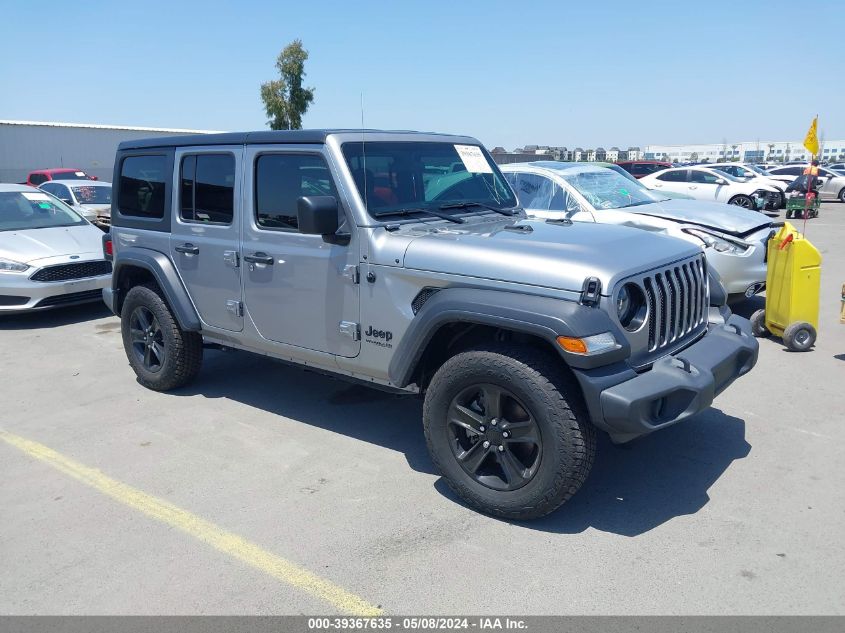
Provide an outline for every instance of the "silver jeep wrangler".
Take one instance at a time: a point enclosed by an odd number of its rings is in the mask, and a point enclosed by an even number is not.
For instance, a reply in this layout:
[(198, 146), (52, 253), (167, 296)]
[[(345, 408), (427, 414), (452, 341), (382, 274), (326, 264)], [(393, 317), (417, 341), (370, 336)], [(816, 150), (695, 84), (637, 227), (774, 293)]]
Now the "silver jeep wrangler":
[(122, 320), (122, 338), (129, 361), (143, 386), (162, 391), (184, 386), (199, 374), (204, 346), (244, 349), (374, 386), (424, 396), (424, 430), (432, 460), (452, 488), (472, 507), (497, 516), (522, 519), (547, 515), (571, 497), (586, 479), (594, 458), (596, 427), (620, 443), (686, 419), (709, 406), (716, 395), (755, 365), (758, 348), (747, 321), (729, 312), (721, 285), (709, 275), (702, 252), (690, 243), (625, 227), (527, 219), (515, 196), (484, 148), (473, 137), (359, 130), (236, 133), (130, 141), (120, 144), (115, 166), (111, 233), (104, 237), (106, 251), (114, 260), (113, 282), (103, 299)]

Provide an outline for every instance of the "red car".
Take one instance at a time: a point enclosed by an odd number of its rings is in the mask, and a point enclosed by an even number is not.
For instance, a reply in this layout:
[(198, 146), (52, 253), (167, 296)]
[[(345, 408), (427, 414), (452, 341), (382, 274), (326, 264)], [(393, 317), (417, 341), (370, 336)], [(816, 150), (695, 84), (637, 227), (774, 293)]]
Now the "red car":
[(52, 180), (97, 180), (97, 177), (88, 175), (83, 171), (79, 169), (65, 168), (55, 168), (53, 169), (47, 169), (37, 170), (30, 172), (26, 182), (20, 184), (26, 184), (33, 187), (37, 187), (45, 182)]
[(664, 161), (648, 160), (638, 160), (634, 161), (622, 161), (615, 163), (638, 179), (657, 171), (673, 167), (672, 163)]

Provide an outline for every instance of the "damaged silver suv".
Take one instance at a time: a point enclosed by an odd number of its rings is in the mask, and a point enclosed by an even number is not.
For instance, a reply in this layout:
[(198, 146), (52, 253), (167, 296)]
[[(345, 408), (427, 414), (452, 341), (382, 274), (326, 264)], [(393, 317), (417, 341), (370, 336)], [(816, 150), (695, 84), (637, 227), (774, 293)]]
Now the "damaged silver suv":
[(593, 461), (597, 428), (621, 443), (681, 421), (708, 407), (716, 395), (754, 366), (758, 350), (747, 321), (729, 312), (722, 287), (710, 277), (702, 251), (690, 243), (625, 227), (527, 219), (497, 167), (477, 139), (448, 135), (357, 130), (236, 133), (129, 141), (120, 145), (115, 164), (112, 228), (104, 247), (114, 260), (113, 282), (103, 299), (122, 320), (123, 343), (130, 363), (143, 386), (162, 391), (178, 388), (198, 377), (205, 346), (245, 349), (380, 388), (424, 396), (424, 431), (433, 461), (451, 487), (472, 507), (497, 516), (523, 519), (547, 515), (571, 497), (585, 481)]

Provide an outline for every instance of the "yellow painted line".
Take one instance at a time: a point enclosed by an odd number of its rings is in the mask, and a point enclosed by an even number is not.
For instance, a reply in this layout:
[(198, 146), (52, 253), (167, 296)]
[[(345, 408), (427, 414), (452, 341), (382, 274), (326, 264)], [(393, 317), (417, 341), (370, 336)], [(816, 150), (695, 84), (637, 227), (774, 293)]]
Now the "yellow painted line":
[(253, 567), (282, 582), (302, 590), (327, 602), (341, 611), (360, 616), (376, 616), (384, 613), (381, 609), (344, 589), (285, 559), (265, 550), (258, 545), (223, 529), (200, 517), (178, 507), (111, 478), (94, 469), (68, 458), (41, 444), (1, 430), (0, 439), (28, 455), (41, 461), (117, 501), (167, 525), (174, 527), (224, 553)]

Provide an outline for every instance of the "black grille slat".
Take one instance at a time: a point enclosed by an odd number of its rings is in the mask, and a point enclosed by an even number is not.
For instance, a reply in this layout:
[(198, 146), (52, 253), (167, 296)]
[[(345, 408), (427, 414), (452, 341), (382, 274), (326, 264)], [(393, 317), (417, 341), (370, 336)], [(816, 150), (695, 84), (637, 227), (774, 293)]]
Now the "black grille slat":
[(668, 299), (667, 294), (663, 280), (662, 274), (658, 273), (655, 276), (656, 287), (658, 291), (659, 305), (658, 335), (657, 339), (658, 347), (663, 347), (667, 342), (668, 327), (667, 326), (667, 305)]
[(92, 261), (80, 262), (48, 266), (38, 271), (29, 278), (33, 281), (42, 282), (51, 282), (72, 280), (107, 275), (112, 272), (112, 266), (111, 262), (104, 260), (96, 260)]
[(86, 301), (94, 301), (102, 298), (102, 290), (92, 290), (53, 296), (44, 299), (38, 302), (35, 307), (44, 307), (61, 305)]
[(655, 294), (652, 285), (652, 280), (649, 278), (644, 278), (644, 285), (648, 306), (648, 322), (649, 334), (648, 349), (650, 352), (656, 349), (656, 339), (655, 335), (656, 331), (656, 315), (657, 315)]
[(673, 271), (670, 269), (665, 271), (665, 278), (669, 296), (669, 313), (667, 317), (669, 334), (667, 338), (668, 342), (674, 342), (678, 337), (678, 327), (677, 320), (678, 316), (677, 301), (677, 291), (673, 277)]

